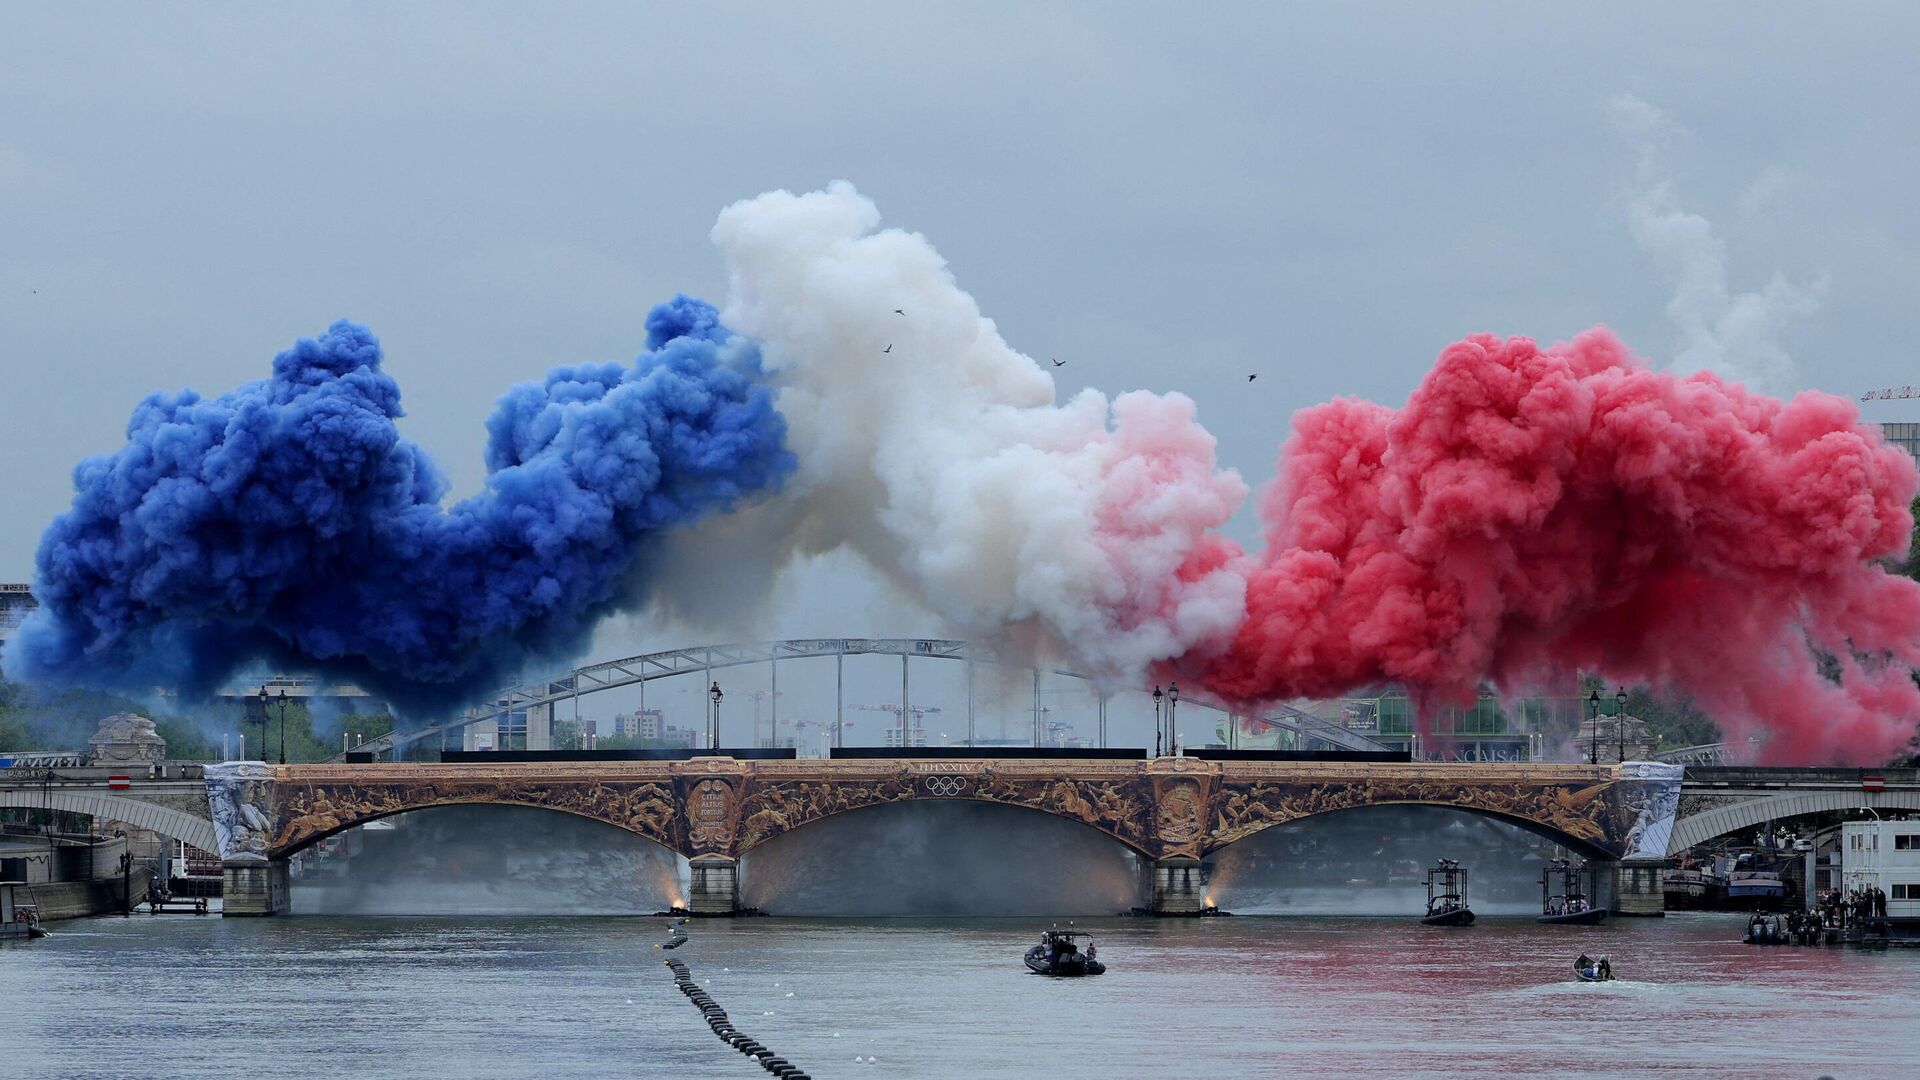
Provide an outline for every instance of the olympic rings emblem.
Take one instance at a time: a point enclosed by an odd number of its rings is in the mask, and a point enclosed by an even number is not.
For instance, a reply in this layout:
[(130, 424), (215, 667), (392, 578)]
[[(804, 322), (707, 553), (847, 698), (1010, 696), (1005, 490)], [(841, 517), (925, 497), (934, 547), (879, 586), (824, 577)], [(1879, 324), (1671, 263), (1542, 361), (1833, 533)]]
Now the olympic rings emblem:
[(964, 777), (949, 774), (928, 776), (924, 780), (924, 787), (929, 794), (936, 796), (951, 797), (960, 795), (967, 789), (968, 783)]

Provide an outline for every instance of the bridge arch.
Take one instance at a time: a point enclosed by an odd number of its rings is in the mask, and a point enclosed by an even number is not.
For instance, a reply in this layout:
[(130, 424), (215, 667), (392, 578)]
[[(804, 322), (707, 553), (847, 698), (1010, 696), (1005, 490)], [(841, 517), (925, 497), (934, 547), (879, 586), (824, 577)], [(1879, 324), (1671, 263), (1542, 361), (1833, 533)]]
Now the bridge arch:
[(876, 803), (823, 816), (761, 841), (740, 856), (740, 902), (752, 908), (783, 915), (844, 916), (1023, 915), (1108, 916), (1147, 904), (1150, 894), (1150, 860), (1106, 830), (1034, 807), (985, 799), (929, 798)]
[(211, 819), (149, 801), (113, 795), (102, 791), (49, 790), (0, 790), (0, 807), (55, 810), (121, 822), (179, 840), (207, 852), (218, 852), (220, 847)]
[(1668, 850), (1670, 854), (1677, 854), (1721, 836), (1777, 820), (1818, 813), (1855, 809), (1891, 809), (1920, 810), (1920, 791), (1886, 791), (1873, 793), (1857, 790), (1799, 791), (1735, 802), (1679, 818), (1674, 826)]
[(1471, 817), (1512, 825), (1530, 834), (1553, 842), (1584, 858), (1602, 860), (1616, 860), (1621, 856), (1590, 838), (1574, 835), (1563, 829), (1528, 816), (1443, 800), (1397, 799), (1383, 799), (1370, 802), (1329, 808), (1280, 820), (1267, 821), (1244, 831), (1239, 831), (1228, 841), (1203, 847), (1202, 856), (1209, 858), (1275, 828), (1332, 817), (1353, 811), (1396, 806), (1412, 806), (1451, 811)]

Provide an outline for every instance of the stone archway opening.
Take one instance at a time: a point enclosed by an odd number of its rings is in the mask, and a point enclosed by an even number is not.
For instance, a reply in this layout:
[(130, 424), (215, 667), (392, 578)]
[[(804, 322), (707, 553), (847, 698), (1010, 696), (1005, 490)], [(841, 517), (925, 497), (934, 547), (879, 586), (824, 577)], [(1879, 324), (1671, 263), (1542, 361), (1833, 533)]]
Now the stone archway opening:
[(322, 915), (650, 915), (684, 902), (687, 888), (687, 860), (665, 847), (613, 825), (568, 813), (535, 807), (498, 804), (463, 804), (426, 807), (359, 824), (314, 842), (291, 855), (289, 870), (292, 913)]
[[(1590, 853), (1563, 847), (1565, 840), (1492, 815), (1438, 805), (1383, 804), (1338, 810), (1272, 826), (1209, 854), (1205, 861), (1209, 903), (1236, 914), (1351, 915), (1416, 915), (1424, 908), (1426, 869), (1442, 857), (1458, 859), (1470, 872), (1470, 906), (1487, 916), (1539, 914), (1541, 870), (1560, 853), (1585, 859)], [(1601, 873), (1601, 890), (1609, 890), (1608, 874)]]
[(1102, 831), (1043, 811), (1013, 805), (957, 799), (904, 801), (847, 811), (803, 825), (752, 848), (741, 858), (741, 903), (773, 914), (828, 916), (1112, 916), (1147, 903), (1146, 870), (1140, 855)]

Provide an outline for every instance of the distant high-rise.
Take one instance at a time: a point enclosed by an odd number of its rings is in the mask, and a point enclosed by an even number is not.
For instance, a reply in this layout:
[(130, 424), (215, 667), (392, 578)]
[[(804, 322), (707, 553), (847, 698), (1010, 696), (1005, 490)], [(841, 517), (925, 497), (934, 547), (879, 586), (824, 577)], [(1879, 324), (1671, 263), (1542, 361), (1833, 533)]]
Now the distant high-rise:
[(1884, 440), (1890, 444), (1899, 446), (1920, 460), (1920, 422), (1883, 422), (1878, 425)]
[[(905, 746), (910, 747), (923, 747), (928, 746), (924, 729), (916, 720), (907, 732)], [(884, 745), (893, 748), (898, 748), (902, 746), (901, 732), (897, 726), (890, 726), (885, 730), (884, 739)]]
[(6, 639), (19, 627), (29, 613), (39, 605), (30, 592), (30, 585), (23, 583), (0, 583), (0, 648)]

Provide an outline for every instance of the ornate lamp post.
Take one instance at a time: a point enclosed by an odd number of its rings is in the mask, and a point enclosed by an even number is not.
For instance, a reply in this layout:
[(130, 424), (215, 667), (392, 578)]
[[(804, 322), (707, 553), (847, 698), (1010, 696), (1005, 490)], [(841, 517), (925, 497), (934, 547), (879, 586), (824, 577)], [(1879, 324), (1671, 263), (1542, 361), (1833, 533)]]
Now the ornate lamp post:
[(718, 750), (718, 712), (724, 696), (719, 684), (715, 681), (710, 685), (709, 696), (712, 703), (712, 715), (709, 730), (708, 750)]
[(280, 743), (279, 764), (283, 765), (287, 763), (286, 758), (286, 712), (288, 704), (288, 698), (284, 686), (278, 693), (277, 699), (280, 723)]
[(1161, 741), (1163, 733), (1162, 718), (1163, 691), (1157, 684), (1152, 693), (1155, 712), (1155, 736), (1154, 757), (1161, 756)]
[(1625, 758), (1624, 749), (1624, 738), (1626, 710), (1628, 699), (1627, 692), (1622, 685), (1616, 695), (1616, 702), (1617, 706), (1616, 721), (1618, 748), (1617, 762), (1624, 763)]
[(1588, 700), (1588, 709), (1591, 728), (1590, 737), (1590, 764), (1597, 764), (1597, 749), (1598, 713), (1600, 698), (1597, 689), (1591, 691)]
[(1167, 708), (1168, 728), (1167, 744), (1169, 753), (1178, 755), (1179, 751), (1177, 740), (1177, 721), (1175, 717), (1179, 697), (1177, 683), (1170, 683), (1168, 689), (1168, 704)]
[[(244, 699), (244, 711), (243, 726), (249, 724), (258, 724), (260, 729), (260, 751), (263, 761), (265, 756), (265, 729), (268, 721), (267, 710), (268, 695), (264, 685), (256, 696), (249, 696)], [(245, 757), (243, 732), (242, 736), (241, 757)]]

